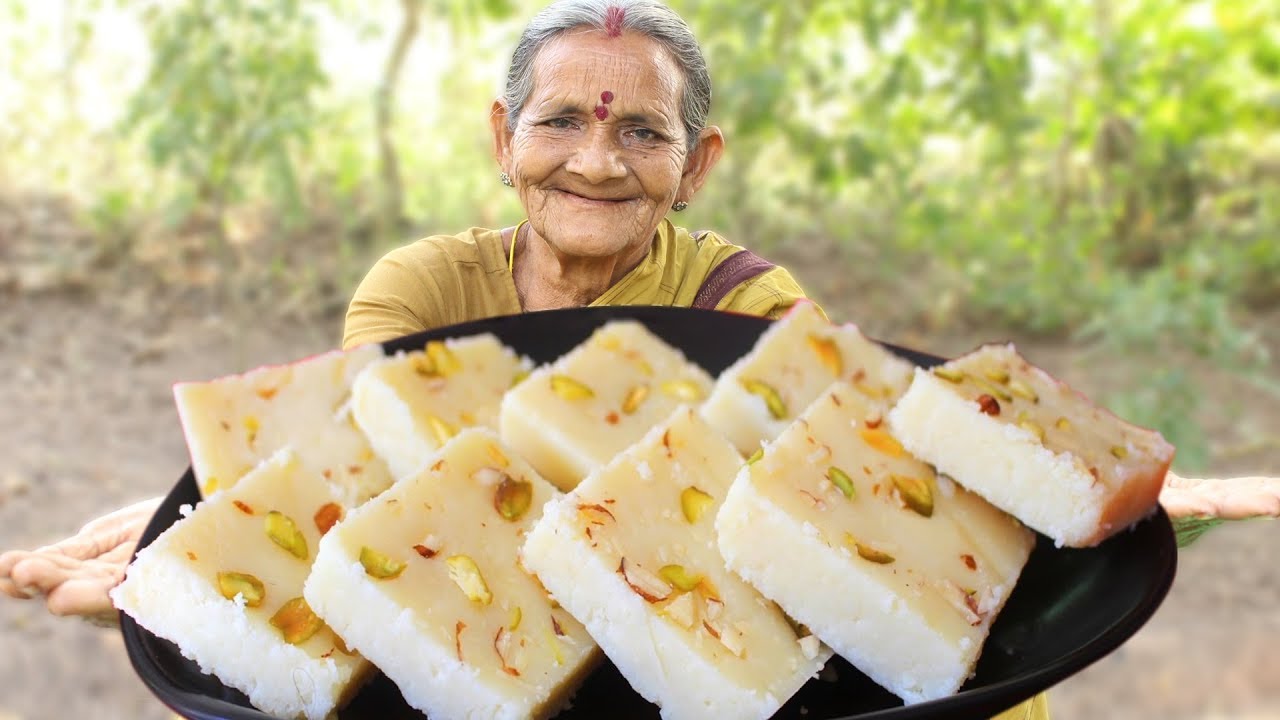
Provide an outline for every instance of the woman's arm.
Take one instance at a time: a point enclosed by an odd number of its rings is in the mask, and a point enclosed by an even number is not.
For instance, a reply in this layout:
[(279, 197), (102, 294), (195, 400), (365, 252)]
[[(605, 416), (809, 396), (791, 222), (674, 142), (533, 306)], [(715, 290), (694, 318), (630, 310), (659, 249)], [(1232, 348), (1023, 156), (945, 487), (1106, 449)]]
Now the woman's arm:
[(1160, 503), (1171, 517), (1211, 517), (1229, 520), (1263, 516), (1280, 517), (1280, 477), (1242, 477), (1222, 479), (1208, 479), (1184, 478), (1169, 472), (1160, 495)]
[(142, 534), (163, 498), (155, 498), (136, 503), (91, 521), (77, 533), (57, 543), (30, 551), (9, 551), (0, 555), (0, 592), (19, 599), (43, 598), (50, 612), (56, 615), (79, 616), (97, 624), (114, 625), (119, 617), (107, 593), (123, 579), (126, 567)]

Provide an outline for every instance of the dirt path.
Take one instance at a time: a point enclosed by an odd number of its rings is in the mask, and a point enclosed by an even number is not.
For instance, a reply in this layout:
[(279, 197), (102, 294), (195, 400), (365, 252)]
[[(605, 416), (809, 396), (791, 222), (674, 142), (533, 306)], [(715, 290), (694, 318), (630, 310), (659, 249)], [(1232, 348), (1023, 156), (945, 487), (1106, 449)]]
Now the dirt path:
[[(211, 315), (191, 298), (155, 298), (137, 290), (108, 305), (60, 293), (31, 296), (0, 294), (0, 478), (0, 547), (32, 547), (60, 537), (99, 513), (138, 498), (165, 493), (188, 463), (169, 389), (174, 380), (208, 378), (270, 362), (284, 362), (329, 348), (338, 336), (338, 318), (307, 322), (262, 319), (243, 307), (233, 316)], [(1181, 556), (1179, 576), (1169, 598), (1151, 623), (1116, 653), (1053, 690), (1054, 718), (1280, 718), (1280, 563), (1275, 562), (1275, 548), (1280, 547), (1280, 522), (1252, 522), (1221, 529)], [(38, 605), (0, 600), (0, 720), (72, 717), (159, 719), (169, 717), (132, 673), (117, 633), (48, 617)], [(1280, 427), (1277, 410), (1248, 396), (1247, 389), (1236, 388), (1240, 420)], [(1059, 348), (1040, 346), (1033, 357), (1073, 380), (1084, 375)], [(1272, 451), (1245, 456), (1218, 469), (1225, 472), (1280, 468), (1280, 457)], [(975, 344), (961, 339), (916, 339), (915, 346), (945, 354)], [(851, 303), (827, 302), (833, 317), (852, 318)], [(814, 280), (815, 295), (839, 294)]]

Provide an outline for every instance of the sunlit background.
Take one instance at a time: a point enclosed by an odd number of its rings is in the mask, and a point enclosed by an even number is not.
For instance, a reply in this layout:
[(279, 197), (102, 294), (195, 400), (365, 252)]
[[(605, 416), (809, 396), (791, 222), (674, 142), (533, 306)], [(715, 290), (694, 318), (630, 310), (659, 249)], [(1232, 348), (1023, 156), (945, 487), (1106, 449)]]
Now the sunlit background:
[[(1004, 338), (1128, 419), (1158, 428), (1179, 447), (1175, 467), (1185, 474), (1280, 473), (1280, 376), (1270, 355), (1280, 350), (1280, 1), (984, 0), (839, 0), (671, 2), (690, 23), (708, 55), (714, 84), (712, 121), (727, 133), (728, 153), (679, 223), (711, 229), (788, 267), (837, 320), (857, 323), (878, 337), (941, 355)], [(0, 390), (0, 547), (47, 543), (123, 500), (165, 490), (187, 464), (168, 395), (169, 384), (293, 359), (337, 345), (345, 302), (364, 272), (384, 251), (424, 235), (514, 224), (523, 215), (491, 159), (487, 115), (523, 23), (545, 3), (516, 0), (169, 0), (2, 0), (0, 15)], [(1280, 572), (1266, 548), (1280, 542), (1280, 526), (1252, 522), (1220, 527), (1183, 554), (1178, 584), (1154, 622), (1115, 655), (1054, 691), (1057, 717), (1280, 718), (1280, 653), (1263, 639), (1280, 637)], [(70, 716), (165, 717), (128, 668), (114, 635), (43, 617), (35, 607), (5, 602), (0, 614), (0, 720)]]

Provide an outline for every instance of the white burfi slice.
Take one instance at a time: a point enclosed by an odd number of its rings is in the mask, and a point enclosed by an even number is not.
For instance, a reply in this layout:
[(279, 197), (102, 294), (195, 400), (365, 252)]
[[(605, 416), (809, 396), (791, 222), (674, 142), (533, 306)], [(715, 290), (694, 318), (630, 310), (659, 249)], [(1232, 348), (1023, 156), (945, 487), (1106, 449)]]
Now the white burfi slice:
[(502, 438), (533, 465), (541, 475), (563, 490), (571, 490), (580, 480), (640, 438), (682, 403), (697, 403), (705, 399), (713, 384), (709, 375), (636, 321), (628, 320), (607, 322), (584, 342), (551, 365), (539, 368), (503, 398), (500, 416)]
[(350, 416), (351, 383), (368, 364), (384, 356), (378, 345), (366, 345), (345, 352), (333, 351), (285, 365), (262, 367), (249, 372), (202, 382), (184, 382), (174, 385), (175, 399), (198, 485), (205, 498), (219, 489), (232, 488), (245, 473), (286, 445), (293, 447), (303, 465), (321, 475), (338, 489), (343, 504), (354, 506), (384, 490), (393, 481), (390, 474)]
[(285, 448), (229, 488), (203, 501), (140, 552), (128, 568), (125, 580), (110, 593), (114, 604), (155, 635), (175, 643), (183, 655), (227, 685), (243, 691), (255, 707), (276, 717), (320, 719), (346, 704), (373, 671), (372, 665), (355, 653), (305, 605), (303, 587), (322, 535), (344, 513), (330, 487)]
[(682, 408), (562, 499), (549, 505), (524, 546), (524, 561), (562, 605), (582, 622), (634, 689), (660, 707), (663, 718), (768, 718), (823, 666), (832, 653), (809, 634), (802, 641), (779, 608), (729, 571), (716, 547), (713, 521), (741, 459), (735, 449), (701, 420), (691, 406)]
[(531, 362), (519, 357), (490, 333), (468, 337), (428, 342), (425, 348), (372, 362), (355, 378), (352, 410), (357, 423), (369, 439), (376, 453), (386, 462), (394, 477), (400, 478), (416, 472), (432, 454), (461, 428), (476, 426), (498, 429), (498, 410), (503, 396), (516, 380), (531, 369)]
[(752, 456), (762, 442), (774, 439), (829, 385), (837, 379), (846, 379), (871, 397), (889, 404), (902, 394), (909, 385), (913, 366), (865, 336), (853, 324), (835, 325), (828, 321), (812, 303), (802, 301), (762, 333), (752, 350), (724, 371), (717, 380), (711, 395), (701, 409), (704, 418), (731, 441), (743, 455)]
[(973, 671), (993, 621), (1011, 593), (1034, 544), (1034, 534), (1012, 518), (908, 455), (883, 425), (883, 408), (843, 381), (834, 384), (755, 461), (740, 471), (716, 520), (720, 548), (731, 568), (876, 682), (911, 704), (954, 694)]
[(518, 549), (526, 533), (558, 491), (502, 445), (494, 432), (474, 427), (462, 431), (442, 447), (429, 465), (353, 512), (322, 541), (314, 570), (307, 582), (304, 595), (323, 619), (397, 684), (406, 702), (436, 719), (546, 717), (559, 710), (600, 658), (599, 650), (581, 625), (564, 610), (554, 606), (543, 587), (518, 565)]
[(1087, 547), (1100, 542), (1153, 512), (1175, 449), (1157, 432), (1126, 423), (1020, 357), (1012, 345), (988, 345), (930, 371), (918, 370), (910, 389), (888, 417), (891, 425), (909, 450), (1062, 546)]

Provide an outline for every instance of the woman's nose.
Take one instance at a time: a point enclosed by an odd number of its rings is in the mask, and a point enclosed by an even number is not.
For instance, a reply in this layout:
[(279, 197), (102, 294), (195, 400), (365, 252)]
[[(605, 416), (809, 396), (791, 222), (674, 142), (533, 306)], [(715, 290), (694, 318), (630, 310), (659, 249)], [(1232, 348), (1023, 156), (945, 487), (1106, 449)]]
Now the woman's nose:
[(597, 183), (625, 176), (626, 170), (620, 158), (620, 151), (611, 128), (597, 126), (585, 135), (566, 165), (566, 169), (581, 176), (590, 183)]

